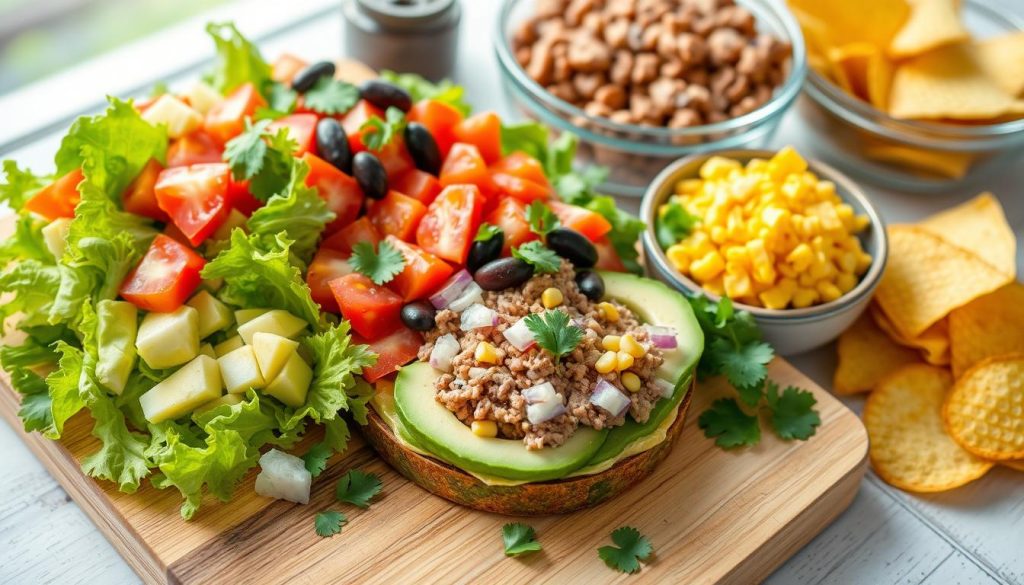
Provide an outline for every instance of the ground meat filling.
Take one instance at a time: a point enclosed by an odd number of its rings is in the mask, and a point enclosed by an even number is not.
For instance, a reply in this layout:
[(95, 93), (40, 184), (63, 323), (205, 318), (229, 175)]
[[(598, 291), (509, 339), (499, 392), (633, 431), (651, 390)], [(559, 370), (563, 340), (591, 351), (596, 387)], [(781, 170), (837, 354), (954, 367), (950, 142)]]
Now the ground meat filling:
[[(468, 425), (475, 421), (495, 421), (499, 437), (523, 440), (528, 449), (558, 446), (567, 440), (579, 425), (602, 429), (624, 424), (626, 415), (614, 417), (589, 401), (600, 376), (630, 398), (629, 416), (644, 423), (662, 393), (655, 382), (655, 372), (663, 360), (661, 351), (650, 345), (648, 333), (629, 309), (617, 303), (618, 320), (611, 320), (577, 289), (571, 264), (563, 259), (559, 273), (537, 275), (519, 288), (484, 293), (483, 305), (498, 312), (498, 326), (462, 331), (460, 313), (442, 309), (436, 316), (437, 329), (427, 333), (427, 343), (420, 349), (419, 359), (427, 360), (437, 337), (451, 333), (460, 342), (461, 350), (452, 361), (452, 372), (441, 376), (435, 381), (436, 399)], [(564, 301), (554, 309), (564, 311), (585, 333), (577, 348), (556, 362), (551, 354), (536, 345), (522, 352), (506, 340), (502, 333), (526, 315), (546, 312), (541, 296), (548, 287), (562, 291)], [(607, 335), (623, 336), (630, 333), (647, 351), (625, 371), (602, 374), (594, 367), (605, 351), (601, 340)], [(521, 391), (549, 381), (566, 404), (567, 412), (541, 424), (530, 424), (526, 414), (526, 402)], [(499, 364), (479, 363), (473, 355), (477, 346), (483, 340), (498, 348)], [(624, 384), (622, 376), (628, 370), (640, 379), (640, 389), (632, 393)]]

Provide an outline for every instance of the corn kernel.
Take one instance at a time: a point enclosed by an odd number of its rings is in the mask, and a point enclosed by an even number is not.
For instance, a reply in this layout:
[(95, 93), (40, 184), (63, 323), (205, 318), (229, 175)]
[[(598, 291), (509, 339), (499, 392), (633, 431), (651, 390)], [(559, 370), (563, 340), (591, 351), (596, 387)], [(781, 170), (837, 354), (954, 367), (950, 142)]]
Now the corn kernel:
[(784, 176), (795, 173), (801, 173), (805, 171), (808, 165), (805, 159), (791, 146), (786, 146), (777, 152), (769, 161), (770, 165), (774, 165), (777, 173), (776, 176)]
[(841, 272), (852, 273), (856, 270), (857, 264), (857, 255), (851, 251), (847, 251), (837, 256), (837, 263)]
[(788, 306), (797, 288), (796, 282), (790, 279), (782, 279), (777, 285), (760, 293), (758, 296), (764, 307), (771, 309), (783, 309)]
[(615, 352), (619, 351), (620, 347), (620, 337), (615, 335), (606, 335), (602, 340), (602, 347), (606, 350)]
[(474, 420), (471, 424), (471, 430), (473, 434), (479, 437), (492, 438), (497, 436), (497, 426), (495, 422), (488, 420), (484, 421), (478, 420)]
[(842, 296), (842, 292), (834, 283), (826, 281), (822, 281), (817, 284), (817, 290), (821, 296), (822, 302), (830, 302), (837, 299)]
[(864, 273), (870, 266), (872, 262), (872, 257), (868, 254), (863, 252), (858, 255), (855, 273), (859, 275)]
[(608, 302), (602, 302), (598, 304), (597, 308), (601, 316), (609, 322), (617, 322), (620, 317), (618, 309), (612, 304)]
[(607, 374), (616, 370), (618, 361), (617, 352), (613, 351), (607, 351), (596, 361), (595, 366), (596, 371), (602, 374)]
[(643, 357), (646, 353), (646, 349), (630, 334), (626, 334), (621, 337), (620, 346), (620, 351), (628, 354), (636, 358)]
[(724, 270), (725, 264), (724, 260), (718, 251), (711, 251), (691, 263), (690, 270), (691, 275), (697, 280), (702, 283), (709, 281), (718, 275)]
[(700, 177), (706, 180), (713, 180), (728, 177), (730, 172), (734, 170), (738, 170), (742, 168), (739, 162), (725, 157), (713, 156), (706, 161), (701, 167), (699, 171)]
[(486, 363), (496, 364), (500, 363), (500, 354), (498, 349), (493, 345), (485, 341), (481, 341), (477, 346), (474, 352), (475, 361)]
[(626, 370), (633, 366), (635, 359), (632, 355), (623, 351), (619, 351), (616, 355), (616, 364), (615, 369), (622, 371)]
[(675, 244), (666, 249), (666, 255), (668, 259), (678, 271), (684, 273), (689, 270), (690, 263), (690, 259), (685, 250), (684, 246), (680, 244)]
[(712, 225), (710, 229), (710, 234), (712, 242), (719, 244), (725, 243), (728, 239), (728, 234), (726, 228), (720, 225)]
[(818, 292), (816, 290), (807, 288), (799, 288), (793, 293), (792, 303), (795, 308), (804, 308), (810, 306), (818, 300), (819, 296)]
[(723, 277), (723, 285), (727, 296), (734, 299), (751, 295), (753, 291), (750, 278), (746, 271), (740, 269), (739, 271), (731, 272), (727, 272)]
[(641, 380), (634, 372), (626, 372), (621, 375), (621, 380), (626, 389), (634, 393), (638, 392), (641, 388)]
[(544, 307), (548, 309), (552, 309), (561, 305), (564, 300), (564, 295), (558, 288), (550, 287), (543, 291), (541, 297)]
[(863, 215), (859, 215), (854, 218), (854, 232), (860, 232), (867, 228), (870, 224), (870, 220), (867, 216)]
[(711, 280), (701, 283), (703, 288), (708, 292), (715, 295), (724, 295), (724, 288), (723, 277), (720, 275)]
[(840, 273), (836, 279), (836, 285), (843, 294), (847, 293), (855, 288), (858, 282), (857, 276), (849, 273)]

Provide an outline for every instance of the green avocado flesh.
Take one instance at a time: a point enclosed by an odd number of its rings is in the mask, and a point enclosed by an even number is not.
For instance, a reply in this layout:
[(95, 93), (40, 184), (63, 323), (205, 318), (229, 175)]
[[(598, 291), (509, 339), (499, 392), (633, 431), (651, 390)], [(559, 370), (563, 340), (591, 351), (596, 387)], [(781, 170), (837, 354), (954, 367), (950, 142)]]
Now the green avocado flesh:
[(435, 400), (434, 382), (441, 373), (425, 363), (419, 362), (403, 367), (399, 372), (394, 389), (394, 403), (397, 420), (387, 420), (392, 429), (400, 428), (404, 438), (413, 446), (472, 473), (514, 480), (536, 482), (562, 478), (576, 470), (597, 465), (619, 456), (632, 444), (655, 431), (678, 406), (688, 390), (692, 372), (703, 348), (703, 335), (686, 299), (660, 282), (623, 273), (603, 273), (607, 298), (621, 302), (637, 314), (642, 322), (676, 328), (680, 347), (664, 352), (665, 362), (657, 375), (676, 384), (672, 398), (657, 402), (645, 424), (630, 419), (623, 425), (610, 430), (598, 431), (588, 427), (579, 427), (566, 443), (558, 447), (531, 451), (519, 440), (478, 437), (452, 413)]

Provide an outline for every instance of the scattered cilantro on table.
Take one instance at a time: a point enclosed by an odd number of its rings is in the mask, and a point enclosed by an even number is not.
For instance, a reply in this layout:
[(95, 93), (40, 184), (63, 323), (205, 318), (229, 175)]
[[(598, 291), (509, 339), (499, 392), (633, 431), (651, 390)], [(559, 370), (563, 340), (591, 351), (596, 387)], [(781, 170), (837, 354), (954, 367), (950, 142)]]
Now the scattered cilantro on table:
[(343, 475), (336, 486), (335, 495), (338, 501), (352, 504), (361, 508), (367, 508), (371, 499), (375, 497), (381, 490), (383, 481), (375, 474), (354, 469)]
[(713, 402), (711, 406), (700, 415), (698, 422), (706, 437), (716, 439), (716, 445), (725, 449), (756, 444), (760, 441), (760, 429), (757, 416), (748, 414), (742, 410), (735, 399), (723, 398)]
[(500, 227), (484, 222), (480, 226), (474, 239), (475, 242), (484, 242), (490, 240), (498, 235), (504, 233)]
[(525, 217), (532, 231), (542, 238), (560, 225), (558, 218), (547, 205), (540, 201), (534, 201), (526, 208)]
[(539, 346), (552, 354), (557, 360), (562, 356), (568, 354), (576, 348), (582, 339), (583, 331), (580, 327), (570, 324), (570, 319), (565, 312), (557, 310), (550, 310), (540, 314), (534, 313), (524, 318), (526, 326), (533, 334)]
[(364, 144), (370, 151), (379, 151), (393, 141), (396, 136), (400, 136), (403, 132), (407, 121), (404, 112), (392, 106), (386, 110), (384, 120), (375, 115), (370, 117), (359, 129)]
[(770, 421), (777, 435), (784, 440), (790, 440), (794, 439), (805, 440), (814, 434), (821, 421), (819, 414), (813, 408), (817, 401), (810, 392), (791, 386), (784, 389), (780, 395), (777, 383), (767, 381), (766, 403), (769, 410)]
[(700, 221), (699, 217), (689, 213), (681, 203), (673, 200), (666, 204), (658, 215), (655, 225), (655, 232), (658, 242), (663, 248), (667, 248), (677, 243), (689, 235), (696, 224)]
[(541, 545), (536, 539), (535, 530), (529, 525), (522, 523), (507, 523), (502, 528), (502, 535), (504, 546), (504, 553), (506, 556), (513, 557), (541, 550)]
[(512, 256), (525, 262), (533, 266), (536, 272), (541, 273), (555, 273), (559, 271), (561, 261), (558, 255), (552, 250), (546, 247), (542, 242), (534, 240), (512, 249)]
[(311, 447), (302, 457), (306, 468), (310, 473), (313, 478), (317, 477), (325, 470), (327, 462), (334, 452), (332, 448), (324, 442), (318, 442)]
[(347, 518), (343, 513), (333, 510), (327, 510), (316, 515), (314, 522), (316, 532), (318, 536), (326, 538), (332, 536), (341, 532), (343, 525), (347, 523)]
[(387, 241), (383, 241), (378, 244), (377, 251), (374, 251), (373, 245), (368, 242), (360, 242), (355, 245), (349, 263), (354, 270), (366, 276), (376, 284), (381, 285), (389, 282), (404, 269), (406, 262), (405, 257)]
[(304, 94), (304, 103), (305, 107), (320, 114), (329, 115), (344, 114), (354, 107), (360, 98), (359, 90), (354, 85), (328, 76), (323, 76)]
[(648, 559), (653, 550), (650, 541), (634, 528), (626, 526), (617, 529), (611, 533), (611, 539), (617, 546), (603, 546), (598, 549), (598, 556), (611, 568), (626, 573), (634, 573), (640, 570), (640, 561)]

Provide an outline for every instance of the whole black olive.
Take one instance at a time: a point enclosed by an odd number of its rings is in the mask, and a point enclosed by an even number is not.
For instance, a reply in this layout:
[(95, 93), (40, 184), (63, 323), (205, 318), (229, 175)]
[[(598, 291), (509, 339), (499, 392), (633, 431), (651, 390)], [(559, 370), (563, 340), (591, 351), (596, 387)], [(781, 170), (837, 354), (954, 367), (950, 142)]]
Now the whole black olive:
[(480, 241), (474, 241), (471, 245), (466, 262), (466, 266), (470, 273), (475, 273), (483, 266), (496, 259), (501, 255), (504, 243), (504, 233), (500, 230), (488, 240)]
[(435, 327), (435, 322), (436, 310), (429, 302), (423, 301), (417, 301), (406, 304), (402, 307), (400, 315), (402, 320), (405, 325), (414, 330), (421, 331), (429, 331)]
[(361, 97), (373, 105), (385, 110), (389, 107), (395, 107), (406, 113), (412, 106), (412, 99), (409, 93), (397, 86), (387, 82), (375, 79), (364, 82), (360, 87), (360, 93)]
[(567, 228), (556, 228), (547, 234), (547, 246), (557, 254), (569, 261), (578, 268), (590, 268), (596, 264), (598, 257), (596, 249), (588, 239), (578, 232)]
[(350, 175), (352, 171), (352, 157), (347, 135), (341, 124), (335, 118), (325, 117), (318, 122), (316, 130), (316, 137), (317, 149), (321, 157), (335, 167)]
[(598, 273), (591, 271), (582, 271), (577, 273), (575, 278), (578, 289), (585, 296), (592, 301), (598, 301), (603, 298), (605, 291), (605, 287), (603, 279)]
[(363, 151), (356, 154), (352, 160), (352, 174), (365, 196), (371, 199), (381, 199), (385, 197), (388, 191), (388, 179), (386, 171), (378, 158), (373, 154), (367, 151)]
[(409, 122), (405, 128), (404, 135), (406, 147), (415, 164), (418, 169), (436, 176), (440, 173), (442, 162), (441, 153), (435, 140), (427, 127), (417, 122)]
[(297, 73), (293, 78), (291, 84), (293, 89), (300, 93), (304, 93), (313, 87), (318, 80), (322, 77), (332, 77), (335, 73), (335, 64), (330, 61), (321, 61), (309, 65)]
[(518, 286), (529, 280), (534, 272), (533, 266), (521, 260), (511, 257), (507, 257), (491, 261), (478, 269), (474, 275), (474, 279), (479, 286), (485, 290), (498, 291)]

